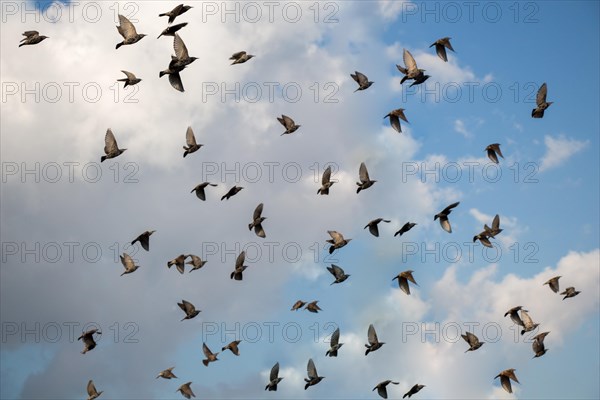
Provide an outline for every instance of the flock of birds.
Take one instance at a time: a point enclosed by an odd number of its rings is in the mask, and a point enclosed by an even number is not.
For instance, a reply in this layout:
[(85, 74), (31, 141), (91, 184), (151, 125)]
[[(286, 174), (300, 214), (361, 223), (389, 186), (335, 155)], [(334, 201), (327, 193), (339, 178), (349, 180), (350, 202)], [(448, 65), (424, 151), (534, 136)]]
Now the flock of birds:
[[(188, 11), (193, 7), (181, 4), (170, 11), (159, 15), (168, 17), (168, 27), (158, 36), (174, 36), (174, 52), (167, 69), (159, 73), (159, 77), (168, 75), (171, 86), (180, 92), (184, 91), (180, 73), (197, 58), (189, 56), (187, 48), (178, 33), (188, 23), (172, 24), (178, 16)], [(430, 77), (423, 69), (419, 69), (415, 60), (406, 48), (403, 53), (404, 66), (396, 65), (403, 76), (400, 84), (412, 79), (411, 86), (422, 84)], [(504, 316), (509, 316), (514, 323), (523, 327), (521, 335), (534, 330), (539, 326), (522, 306), (516, 306), (507, 311)], [(123, 39), (116, 47), (135, 44), (147, 35), (138, 34), (133, 24), (123, 15), (119, 15), (120, 25), (116, 27)], [(167, 263), (168, 268), (174, 266), (183, 275), (186, 265), (191, 265), (190, 273), (201, 268), (208, 262), (193, 254), (182, 254)], [(490, 240), (502, 232), (499, 215), (495, 215), (490, 228), (486, 223), (482, 231), (473, 237), (473, 242), (479, 241), (483, 246), (494, 247)], [(119, 148), (112, 130), (108, 129), (105, 136), (105, 147), (101, 162), (118, 156), (128, 149)], [(547, 87), (545, 82), (538, 90), (535, 107), (530, 114), (534, 118), (543, 118), (545, 110), (553, 103), (546, 101)], [(253, 212), (252, 219), (248, 226), (258, 237), (265, 238), (263, 210), (263, 202)], [(374, 325), (370, 324), (368, 328), (365, 356), (380, 349), (386, 342), (379, 341)], [(434, 216), (434, 221), (438, 219), (443, 230), (452, 233), (449, 215), (460, 203), (455, 201)], [(378, 181), (371, 179), (364, 161), (360, 166), (356, 194), (367, 189)], [(353, 239), (345, 239), (341, 232), (327, 231), (331, 238), (327, 240), (330, 254), (348, 244)], [(312, 357), (308, 362), (304, 390), (321, 382), (324, 378), (318, 374)], [(411, 270), (406, 270), (394, 277), (403, 292), (410, 296), (409, 282), (418, 286)], [(520, 383), (512, 367), (501, 372), (494, 378), (500, 378), (501, 385), (508, 393), (512, 393), (511, 380)], [(83, 333), (78, 339), (84, 343), (83, 355), (97, 346), (94, 336), (103, 333), (95, 328)], [(197, 143), (193, 130), (190, 126), (187, 130), (183, 158), (197, 151), (204, 145)], [(432, 43), (441, 61), (448, 62), (446, 49), (454, 51), (448, 36)], [(400, 119), (408, 123), (403, 107), (388, 113), (384, 118), (388, 118), (393, 129), (401, 133)], [(239, 281), (243, 281), (243, 273), (246, 269), (244, 250), (238, 256), (229, 278)], [(544, 332), (534, 336), (532, 346), (535, 358), (543, 356), (548, 350), (544, 345), (544, 339), (550, 332)], [(331, 336), (329, 349), (324, 355), (335, 358), (343, 345), (340, 341), (340, 331), (338, 327)], [(276, 391), (279, 383), (285, 378), (279, 376), (278, 361), (271, 369), (265, 390)], [(317, 194), (328, 195), (335, 181), (331, 181), (331, 166), (324, 171)], [(26, 31), (19, 47), (37, 44), (48, 38), (35, 31)], [(186, 315), (181, 321), (193, 319), (201, 312), (190, 301), (182, 300), (178, 305)], [(333, 264), (327, 268), (335, 280), (331, 284), (340, 284), (350, 277), (341, 267)], [(121, 276), (135, 272), (139, 267), (129, 254), (125, 253), (120, 257), (124, 270)], [(364, 73), (356, 71), (351, 76), (358, 85), (357, 91), (367, 90), (373, 83)], [(281, 135), (291, 134), (300, 128), (290, 116), (282, 115), (278, 120), (285, 129)], [(321, 311), (317, 300), (310, 302), (297, 300), (290, 310), (295, 311), (303, 308), (313, 313)], [(483, 344), (472, 332), (466, 332), (462, 337), (469, 346), (465, 352), (478, 350)], [(499, 164), (498, 156), (504, 158), (497, 142), (485, 147), (489, 159), (494, 163)], [(138, 242), (144, 250), (149, 251), (149, 241), (154, 229), (142, 233), (132, 241), (131, 246)], [(255, 56), (243, 51), (231, 55), (232, 65), (245, 63)], [(383, 398), (387, 398), (387, 388), (388, 384), (399, 385), (396, 381), (386, 380), (377, 384), (373, 389)], [(204, 182), (191, 189), (201, 201), (206, 201), (205, 189), (216, 184)], [(392, 221), (377, 217), (365, 226), (374, 237), (379, 237), (378, 223)], [(217, 361), (219, 352), (213, 353), (207, 345), (203, 342), (204, 365)], [(142, 81), (129, 71), (122, 71), (127, 77), (117, 81), (124, 82), (124, 87), (138, 84)], [(178, 391), (186, 398), (196, 397), (191, 387), (192, 381), (179, 386)], [(91, 379), (87, 384), (88, 400), (92, 400), (104, 393), (96, 389)], [(239, 356), (240, 339), (223, 346), (221, 351), (230, 350), (234, 355)], [(406, 222), (393, 236), (402, 236), (416, 226), (414, 222)], [(177, 378), (172, 367), (161, 371), (156, 378), (170, 379)], [(559, 275), (545, 282), (553, 292), (559, 293)], [(220, 199), (227, 200), (241, 191), (243, 187), (233, 186)], [(580, 294), (573, 286), (561, 292), (563, 300)], [(402, 397), (410, 397), (426, 386), (421, 384), (415, 384)]]

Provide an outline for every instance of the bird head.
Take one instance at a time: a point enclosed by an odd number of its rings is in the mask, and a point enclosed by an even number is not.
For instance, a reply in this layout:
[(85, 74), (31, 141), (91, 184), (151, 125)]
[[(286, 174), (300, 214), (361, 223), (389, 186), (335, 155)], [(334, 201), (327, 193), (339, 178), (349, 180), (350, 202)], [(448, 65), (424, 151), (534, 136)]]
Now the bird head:
[(191, 61), (189, 62), (192, 62), (198, 59), (197, 57), (190, 57), (190, 59)]

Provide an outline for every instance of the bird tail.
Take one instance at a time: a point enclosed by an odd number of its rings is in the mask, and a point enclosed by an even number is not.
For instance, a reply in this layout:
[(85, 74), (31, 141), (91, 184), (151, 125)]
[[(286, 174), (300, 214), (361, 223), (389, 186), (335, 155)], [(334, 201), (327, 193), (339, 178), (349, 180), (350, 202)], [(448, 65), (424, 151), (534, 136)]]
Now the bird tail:
[(205, 359), (201, 361), (203, 362), (202, 363), (206, 366), (208, 366), (209, 361), (206, 359)]
[(160, 71), (159, 76), (159, 78), (165, 75), (166, 74), (168, 74), (164, 71)]
[(124, 44), (122, 43), (118, 43), (115, 48), (118, 49)]
[(158, 17), (168, 16), (168, 13), (162, 13), (158, 15), (160, 16)]
[(107, 157), (106, 156), (102, 156), (101, 158), (101, 162), (104, 162), (105, 161)]

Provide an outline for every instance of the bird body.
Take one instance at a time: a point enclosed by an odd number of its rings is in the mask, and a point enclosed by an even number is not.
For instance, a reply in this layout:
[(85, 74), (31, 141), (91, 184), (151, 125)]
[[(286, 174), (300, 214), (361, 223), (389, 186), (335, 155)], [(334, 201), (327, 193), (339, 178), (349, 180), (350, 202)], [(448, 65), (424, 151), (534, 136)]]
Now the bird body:
[(169, 26), (163, 30), (159, 36), (158, 35), (157, 39), (161, 37), (162, 36), (174, 36), (176, 32), (183, 28), (184, 27), (189, 23), (187, 23), (187, 22), (174, 25)]
[(101, 335), (103, 333), (98, 330), (98, 329), (95, 328), (90, 330), (83, 333), (82, 334), (78, 339), (78, 340), (82, 340), (84, 344), (84, 350), (80, 353), (84, 354), (91, 350), (95, 348), (97, 344), (94, 339), (92, 335), (97, 334)]
[(292, 307), (290, 311), (297, 311), (297, 310), (302, 308), (307, 303), (301, 300), (297, 300)]
[(176, 377), (172, 371), (175, 367), (171, 367), (169, 368), (164, 370), (160, 372), (156, 378), (157, 379), (160, 377), (166, 379), (178, 378)]
[(567, 287), (566, 290), (559, 294), (564, 295), (563, 301), (564, 300), (568, 298), (574, 297), (581, 293), (580, 291), (576, 291), (574, 287)]
[(149, 239), (152, 234), (156, 232), (157, 231), (153, 230), (151, 231), (146, 231), (141, 234), (131, 242), (132, 247), (136, 242), (138, 242), (139, 241), (141, 246), (144, 250), (149, 251)]
[(221, 201), (225, 199), (227, 200), (231, 197), (235, 195), (244, 188), (242, 187), (234, 186), (223, 196), (221, 197)]
[(180, 4), (168, 12), (159, 14), (159, 17), (167, 16), (169, 17), (168, 22), (169, 24), (173, 23), (177, 16), (181, 15), (194, 7), (181, 4)]
[(398, 235), (402, 236), (402, 235), (410, 230), (415, 226), (418, 225), (415, 223), (408, 222), (404, 224), (401, 229), (394, 234), (394, 237)]
[(413, 395), (417, 393), (426, 386), (424, 385), (415, 384), (408, 392), (403, 395), (403, 398), (407, 397), (409, 398)]

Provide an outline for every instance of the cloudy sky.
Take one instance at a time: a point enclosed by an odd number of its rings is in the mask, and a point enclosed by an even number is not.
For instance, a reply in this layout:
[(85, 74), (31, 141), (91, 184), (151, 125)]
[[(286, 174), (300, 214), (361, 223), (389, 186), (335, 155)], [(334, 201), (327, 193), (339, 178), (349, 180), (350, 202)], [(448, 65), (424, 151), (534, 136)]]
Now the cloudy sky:
[[(372, 387), (389, 378), (401, 384), (389, 387), (389, 398), (401, 398), (416, 382), (427, 386), (414, 398), (435, 399), (519, 398), (524, 399), (599, 399), (600, 350), (599, 139), (599, 4), (591, 1), (502, 3), (369, 1), (293, 2), (187, 2), (194, 7), (175, 21), (190, 23), (179, 32), (196, 61), (180, 74), (186, 91), (179, 93), (157, 74), (169, 65), (173, 38), (156, 38), (168, 22), (158, 16), (180, 2), (1, 2), (1, 159), (1, 304), (0, 397), (4, 399), (83, 399), (89, 378), (111, 399), (173, 399), (180, 384), (190, 381), (198, 398), (378, 398)], [(400, 85), (403, 48), (409, 50), (430, 78), (423, 86)], [(114, 49), (121, 39), (115, 28), (118, 12), (130, 18), (144, 38), (136, 44)], [(523, 336), (504, 313), (518, 304), (525, 307), (540, 329)], [(165, 263), (181, 254), (197, 254), (208, 261), (202, 269), (182, 275)], [(503, 230), (488, 250), (471, 239), (499, 213)], [(215, 352), (234, 339), (241, 339), (239, 358), (227, 351), (207, 368), (201, 364), (203, 341)], [(551, 105), (543, 119), (530, 118), (538, 87), (546, 81)], [(102, 329), (97, 348), (82, 356), (78, 335), (93, 326)], [(100, 164), (107, 128), (127, 152)], [(258, 203), (264, 203), (265, 240), (246, 228)], [(451, 213), (452, 234), (444, 232), (432, 216), (456, 200), (461, 204)], [(558, 274), (561, 290), (572, 285), (582, 293), (566, 301), (542, 284)], [(511, 396), (503, 390), (494, 375), (513, 367), (519, 379)], [(353, 241), (330, 256), (327, 251), (328, 230), (337, 230)], [(418, 283), (407, 297), (391, 278), (409, 268)], [(371, 322), (386, 345), (365, 358), (364, 345)], [(445, 64), (428, 45), (448, 35), (454, 48)], [(337, 358), (325, 357), (330, 334), (339, 326), (344, 345)], [(330, 164), (336, 181), (328, 196), (317, 196), (321, 173)], [(547, 331), (547, 355), (532, 360), (531, 336)], [(304, 391), (307, 359), (312, 358), (324, 381)], [(377, 184), (357, 195), (355, 191), (361, 161)], [(402, 122), (402, 133), (394, 132), (384, 114), (403, 107), (409, 123)], [(182, 155), (188, 125), (204, 147), (184, 159)], [(228, 279), (239, 251), (247, 250), (243, 282)], [(25, 30), (37, 30), (50, 38), (35, 46), (17, 46)], [(118, 255), (127, 251), (142, 268), (124, 277)], [(297, 299), (318, 300), (323, 312), (289, 311)], [(177, 303), (185, 298), (203, 312), (184, 323)], [(353, 71), (361, 71), (375, 82), (368, 90), (354, 93)], [(264, 392), (271, 366), (281, 364), (279, 391)], [(285, 137), (276, 116), (290, 115), (302, 128)], [(149, 252), (127, 244), (140, 233), (153, 229)], [(459, 334), (469, 330), (487, 344), (471, 353)], [(336, 286), (326, 267), (334, 262), (352, 276)], [(485, 146), (499, 142), (504, 156), (496, 166), (486, 157)], [(229, 56), (242, 49), (257, 56), (245, 64), (230, 66)], [(377, 217), (387, 218), (377, 239), (362, 227)], [(205, 203), (189, 191), (204, 180), (219, 185), (208, 188)], [(123, 90), (121, 69), (133, 72), (143, 81)], [(174, 366), (178, 380), (154, 379), (159, 371)], [(219, 199), (235, 184), (245, 188), (227, 202)], [(400, 238), (392, 236), (408, 220), (418, 225)]]

